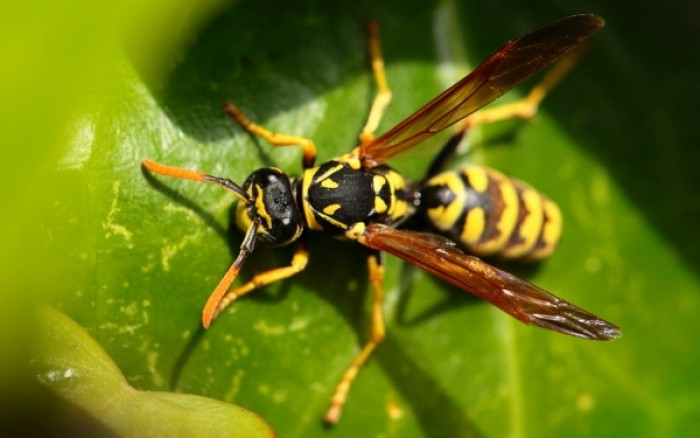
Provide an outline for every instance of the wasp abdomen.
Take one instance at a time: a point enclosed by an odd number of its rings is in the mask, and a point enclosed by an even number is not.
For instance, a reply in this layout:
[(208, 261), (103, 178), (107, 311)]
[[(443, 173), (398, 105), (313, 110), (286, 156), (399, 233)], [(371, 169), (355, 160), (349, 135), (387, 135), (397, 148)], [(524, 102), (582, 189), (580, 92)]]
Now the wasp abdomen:
[(559, 241), (561, 230), (561, 213), (556, 205), (524, 182), (506, 176), (495, 170), (478, 166), (468, 166), (460, 170), (443, 172), (429, 179), (420, 190), (420, 210), (433, 226), (469, 251), (479, 256), (494, 256), (509, 259), (541, 259), (550, 255)]

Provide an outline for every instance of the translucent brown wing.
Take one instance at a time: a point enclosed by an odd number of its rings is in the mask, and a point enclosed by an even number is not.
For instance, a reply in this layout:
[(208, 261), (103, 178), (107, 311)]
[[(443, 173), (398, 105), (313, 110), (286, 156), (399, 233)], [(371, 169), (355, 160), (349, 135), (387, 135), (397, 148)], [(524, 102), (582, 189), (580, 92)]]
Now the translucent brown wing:
[(386, 133), (372, 141), (360, 147), (360, 156), (365, 167), (373, 167), (385, 162), (390, 158), (422, 142), (429, 137), (466, 117), (505, 93), (527, 78), (536, 73), (603, 27), (604, 19), (594, 15), (575, 15), (556, 22), (505, 44), (472, 72)]
[(370, 224), (359, 241), (369, 248), (388, 252), (452, 284), (489, 302), (523, 322), (577, 337), (594, 340), (608, 340), (620, 337), (621, 333), (618, 327), (580, 308), (504, 271), (496, 268), (475, 257), (467, 255), (451, 245), (449, 240), (436, 235), (398, 230), (381, 224)]

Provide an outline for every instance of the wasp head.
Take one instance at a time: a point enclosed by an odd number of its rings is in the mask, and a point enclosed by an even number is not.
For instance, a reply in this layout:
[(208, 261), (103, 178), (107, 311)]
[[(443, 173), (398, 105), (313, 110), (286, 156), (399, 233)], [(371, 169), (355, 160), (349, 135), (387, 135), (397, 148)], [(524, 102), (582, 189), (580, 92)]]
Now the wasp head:
[(254, 223), (258, 224), (257, 233), (262, 239), (274, 245), (283, 245), (293, 242), (302, 234), (302, 219), (295, 198), (289, 177), (279, 169), (270, 167), (256, 170), (246, 180), (243, 185), (243, 189), (248, 199), (244, 202), (239, 203), (236, 212), (236, 222), (238, 227), (245, 232)]

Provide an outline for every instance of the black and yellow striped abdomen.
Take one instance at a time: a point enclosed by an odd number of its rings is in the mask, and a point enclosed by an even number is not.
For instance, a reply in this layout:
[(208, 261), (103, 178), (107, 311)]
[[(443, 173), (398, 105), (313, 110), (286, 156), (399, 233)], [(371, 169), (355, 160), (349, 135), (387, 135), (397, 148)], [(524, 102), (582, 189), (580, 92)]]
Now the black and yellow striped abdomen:
[(420, 211), (435, 228), (462, 246), (468, 251), (479, 256), (494, 256), (509, 259), (527, 259), (538, 260), (549, 256), (557, 246), (560, 237), (562, 221), (560, 210), (554, 203), (525, 183), (506, 176), (495, 170), (478, 166), (468, 166), (460, 170), (442, 172), (429, 179), (420, 190)]

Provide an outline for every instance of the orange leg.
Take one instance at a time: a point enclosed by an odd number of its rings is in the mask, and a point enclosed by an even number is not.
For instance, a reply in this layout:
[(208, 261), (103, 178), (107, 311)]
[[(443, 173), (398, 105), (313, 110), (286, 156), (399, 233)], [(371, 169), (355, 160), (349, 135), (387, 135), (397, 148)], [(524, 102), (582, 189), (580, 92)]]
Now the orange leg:
[(240, 251), (236, 259), (229, 269), (222, 278), (208, 299), (203, 310), (202, 317), (202, 324), (205, 329), (209, 327), (215, 316), (216, 311), (225, 294), (237, 276), (243, 264), (247, 258), (252, 252), (254, 247), (258, 223), (254, 223), (247, 231), (243, 241), (240, 247)]
[(225, 294), (221, 299), (216, 301), (216, 305), (209, 316), (209, 322), (214, 319), (230, 304), (238, 298), (256, 289), (290, 277), (304, 270), (307, 265), (309, 257), (308, 249), (302, 241), (296, 246), (293, 258), (290, 265), (270, 270), (257, 274), (247, 283), (232, 290)]
[(387, 84), (383, 59), (380, 47), (379, 32), (377, 23), (372, 21), (367, 24), (368, 42), (371, 67), (377, 86), (378, 91), (373, 101), (367, 121), (360, 135), (360, 140), (363, 145), (368, 143), (375, 139), (374, 133), (377, 129), (380, 122), (392, 97), (392, 93)]
[(224, 111), (240, 124), (242, 128), (251, 133), (260, 136), (273, 146), (280, 147), (298, 145), (301, 147), (303, 155), (303, 163), (304, 168), (309, 168), (313, 167), (316, 156), (316, 149), (312, 140), (307, 138), (292, 135), (282, 134), (272, 132), (253, 122), (246, 116), (233, 103), (229, 102), (224, 105)]
[(381, 264), (379, 252), (373, 252), (368, 259), (369, 277), (373, 292), (371, 331), (371, 338), (352, 362), (343, 375), (331, 399), (330, 406), (325, 416), (325, 421), (330, 424), (334, 424), (338, 422), (350, 388), (361, 368), (370, 356), (373, 351), (385, 338), (385, 328), (383, 314), (383, 294), (382, 283), (384, 275), (384, 270)]

